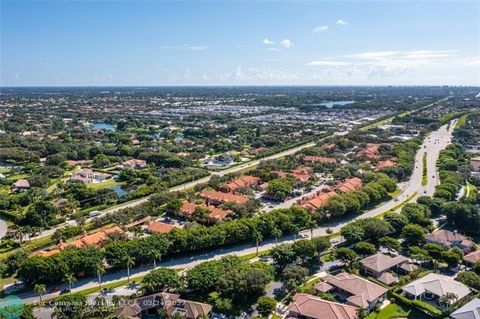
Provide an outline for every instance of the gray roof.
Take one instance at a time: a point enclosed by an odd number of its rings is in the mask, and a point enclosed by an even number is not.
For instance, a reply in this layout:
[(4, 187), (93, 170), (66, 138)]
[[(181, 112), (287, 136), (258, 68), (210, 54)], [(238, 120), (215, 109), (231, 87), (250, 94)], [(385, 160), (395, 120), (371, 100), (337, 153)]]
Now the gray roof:
[(459, 300), (466, 296), (471, 292), (470, 288), (459, 282), (452, 279), (452, 278), (442, 275), (431, 273), (423, 277), (402, 287), (402, 290), (411, 294), (411, 295), (418, 296), (427, 291), (436, 295), (440, 297), (450, 292), (455, 294)]
[(409, 260), (407, 257), (401, 256), (392, 257), (388, 255), (380, 253), (376, 254), (365, 258), (360, 261), (360, 262), (363, 267), (370, 269), (376, 272), (383, 272), (395, 266), (403, 263)]
[(480, 298), (476, 298), (471, 301), (451, 314), (450, 316), (455, 319), (480, 319)]

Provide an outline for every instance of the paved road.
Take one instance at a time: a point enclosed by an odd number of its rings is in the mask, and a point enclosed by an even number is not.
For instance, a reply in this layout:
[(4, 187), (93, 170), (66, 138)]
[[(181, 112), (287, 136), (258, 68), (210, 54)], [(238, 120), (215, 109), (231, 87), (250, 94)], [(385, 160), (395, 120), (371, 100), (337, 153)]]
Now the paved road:
[[(416, 157), (416, 165), (409, 181), (401, 185), (402, 191), (398, 197), (398, 201), (393, 199), (367, 212), (355, 219), (347, 218), (326, 224), (313, 230), (314, 236), (322, 236), (327, 235), (327, 228), (335, 232), (352, 221), (359, 218), (372, 217), (380, 214), (393, 208), (413, 194), (423, 195), (425, 190), (427, 195), (432, 195), (437, 184), (438, 178), (436, 173), (436, 159), (438, 158), (440, 150), (444, 148), (450, 143), (452, 130), (448, 131), (446, 125), (441, 127), (438, 131), (431, 133), (425, 140), (421, 148)], [(158, 263), (158, 266), (188, 269), (202, 262), (209, 260), (218, 259), (227, 255), (244, 255), (254, 253), (256, 248), (248, 244), (241, 244), (191, 256), (175, 258)], [(78, 291), (93, 287), (98, 286), (97, 280), (93, 278), (86, 278), (76, 282), (72, 291)], [(126, 279), (126, 271), (124, 270), (103, 275), (103, 283), (107, 283)], [(427, 162), (427, 167), (429, 174), (428, 184), (425, 186), (421, 186), (423, 166), (422, 160), (424, 151), (428, 153)], [(153, 265), (149, 265), (132, 269), (132, 277), (141, 276), (146, 274), (153, 269)], [(38, 302), (38, 297), (32, 292), (27, 292), (22, 294), (18, 295), (26, 303), (30, 304)], [(267, 250), (272, 248), (276, 245), (274, 240), (268, 240), (261, 243), (260, 250)], [(285, 236), (279, 239), (278, 243), (291, 243), (296, 239), (292, 236)], [(58, 291), (57, 293), (45, 294), (44, 299), (52, 298), (59, 295)], [(310, 235), (310, 230), (301, 231), (302, 234)], [(58, 285), (58, 287), (65, 288), (65, 285)]]
[(8, 228), (6, 222), (0, 219), (0, 239), (4, 237), (6, 233)]

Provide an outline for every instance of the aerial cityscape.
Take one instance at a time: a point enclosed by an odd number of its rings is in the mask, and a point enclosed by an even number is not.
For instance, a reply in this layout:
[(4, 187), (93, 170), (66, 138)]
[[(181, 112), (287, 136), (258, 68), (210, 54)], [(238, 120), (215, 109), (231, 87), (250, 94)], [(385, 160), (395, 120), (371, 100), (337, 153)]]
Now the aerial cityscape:
[(480, 3), (476, 1), (223, 1), (0, 1), (0, 319), (60, 318), (231, 319), (480, 319)]

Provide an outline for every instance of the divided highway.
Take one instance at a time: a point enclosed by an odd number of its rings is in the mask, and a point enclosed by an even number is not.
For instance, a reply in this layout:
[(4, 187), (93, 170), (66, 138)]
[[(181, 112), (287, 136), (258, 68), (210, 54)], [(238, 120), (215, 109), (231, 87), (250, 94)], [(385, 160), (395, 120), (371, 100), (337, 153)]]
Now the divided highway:
[[(438, 177), (436, 171), (436, 162), (439, 156), (440, 151), (446, 147), (451, 141), (451, 137), (456, 120), (453, 120), (449, 128), (446, 124), (436, 131), (430, 134), (424, 141), (420, 149), (417, 153), (415, 161), (415, 167), (409, 181), (399, 185), (401, 192), (398, 197), (387, 202), (373, 209), (354, 219), (348, 218), (323, 225), (313, 230), (314, 236), (322, 236), (327, 235), (327, 230), (329, 229), (336, 233), (342, 227), (359, 218), (374, 217), (394, 208), (407, 199), (413, 201), (415, 197), (423, 195), (432, 195), (438, 182)], [(244, 255), (255, 253), (256, 248), (248, 244), (243, 244), (220, 249), (216, 249), (206, 253), (184, 257), (174, 258), (160, 262), (157, 266), (187, 269), (191, 268), (200, 263), (209, 260), (218, 259), (227, 255)], [(98, 286), (98, 281), (94, 278), (79, 279), (74, 285), (72, 291), (74, 292)], [(106, 274), (101, 278), (104, 284), (127, 279), (126, 270), (122, 270)], [(153, 269), (152, 265), (133, 268), (131, 272), (132, 277), (141, 276), (145, 275)], [(32, 292), (28, 292), (18, 295), (26, 304), (32, 304), (38, 301), (38, 297)], [(423, 163), (422, 159), (425, 152), (427, 153), (427, 160), (428, 182), (426, 186), (422, 186)], [(274, 240), (270, 240), (262, 242), (259, 250), (267, 250), (272, 248), (276, 245)], [(285, 236), (277, 241), (280, 243), (291, 243), (296, 239), (291, 236)], [(59, 295), (59, 292), (44, 294), (43, 299), (53, 298)], [(310, 230), (301, 231), (301, 233), (310, 236)], [(66, 288), (66, 285), (58, 285), (60, 289)]]

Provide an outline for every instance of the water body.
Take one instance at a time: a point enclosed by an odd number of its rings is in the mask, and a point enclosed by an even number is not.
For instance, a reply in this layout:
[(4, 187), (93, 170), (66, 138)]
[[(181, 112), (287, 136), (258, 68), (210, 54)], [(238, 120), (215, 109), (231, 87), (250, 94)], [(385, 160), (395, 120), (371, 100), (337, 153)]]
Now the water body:
[(116, 131), (115, 127), (111, 124), (105, 123), (94, 123), (93, 125), (93, 129), (95, 130), (112, 131)]
[(122, 188), (121, 184), (116, 186), (112, 187), (112, 189), (116, 194), (120, 198), (125, 196), (132, 191), (132, 189)]
[(335, 106), (342, 106), (354, 103), (356, 101), (326, 101), (328, 102), (323, 102), (318, 104), (318, 105), (322, 105), (327, 107), (328, 108), (333, 108)]

